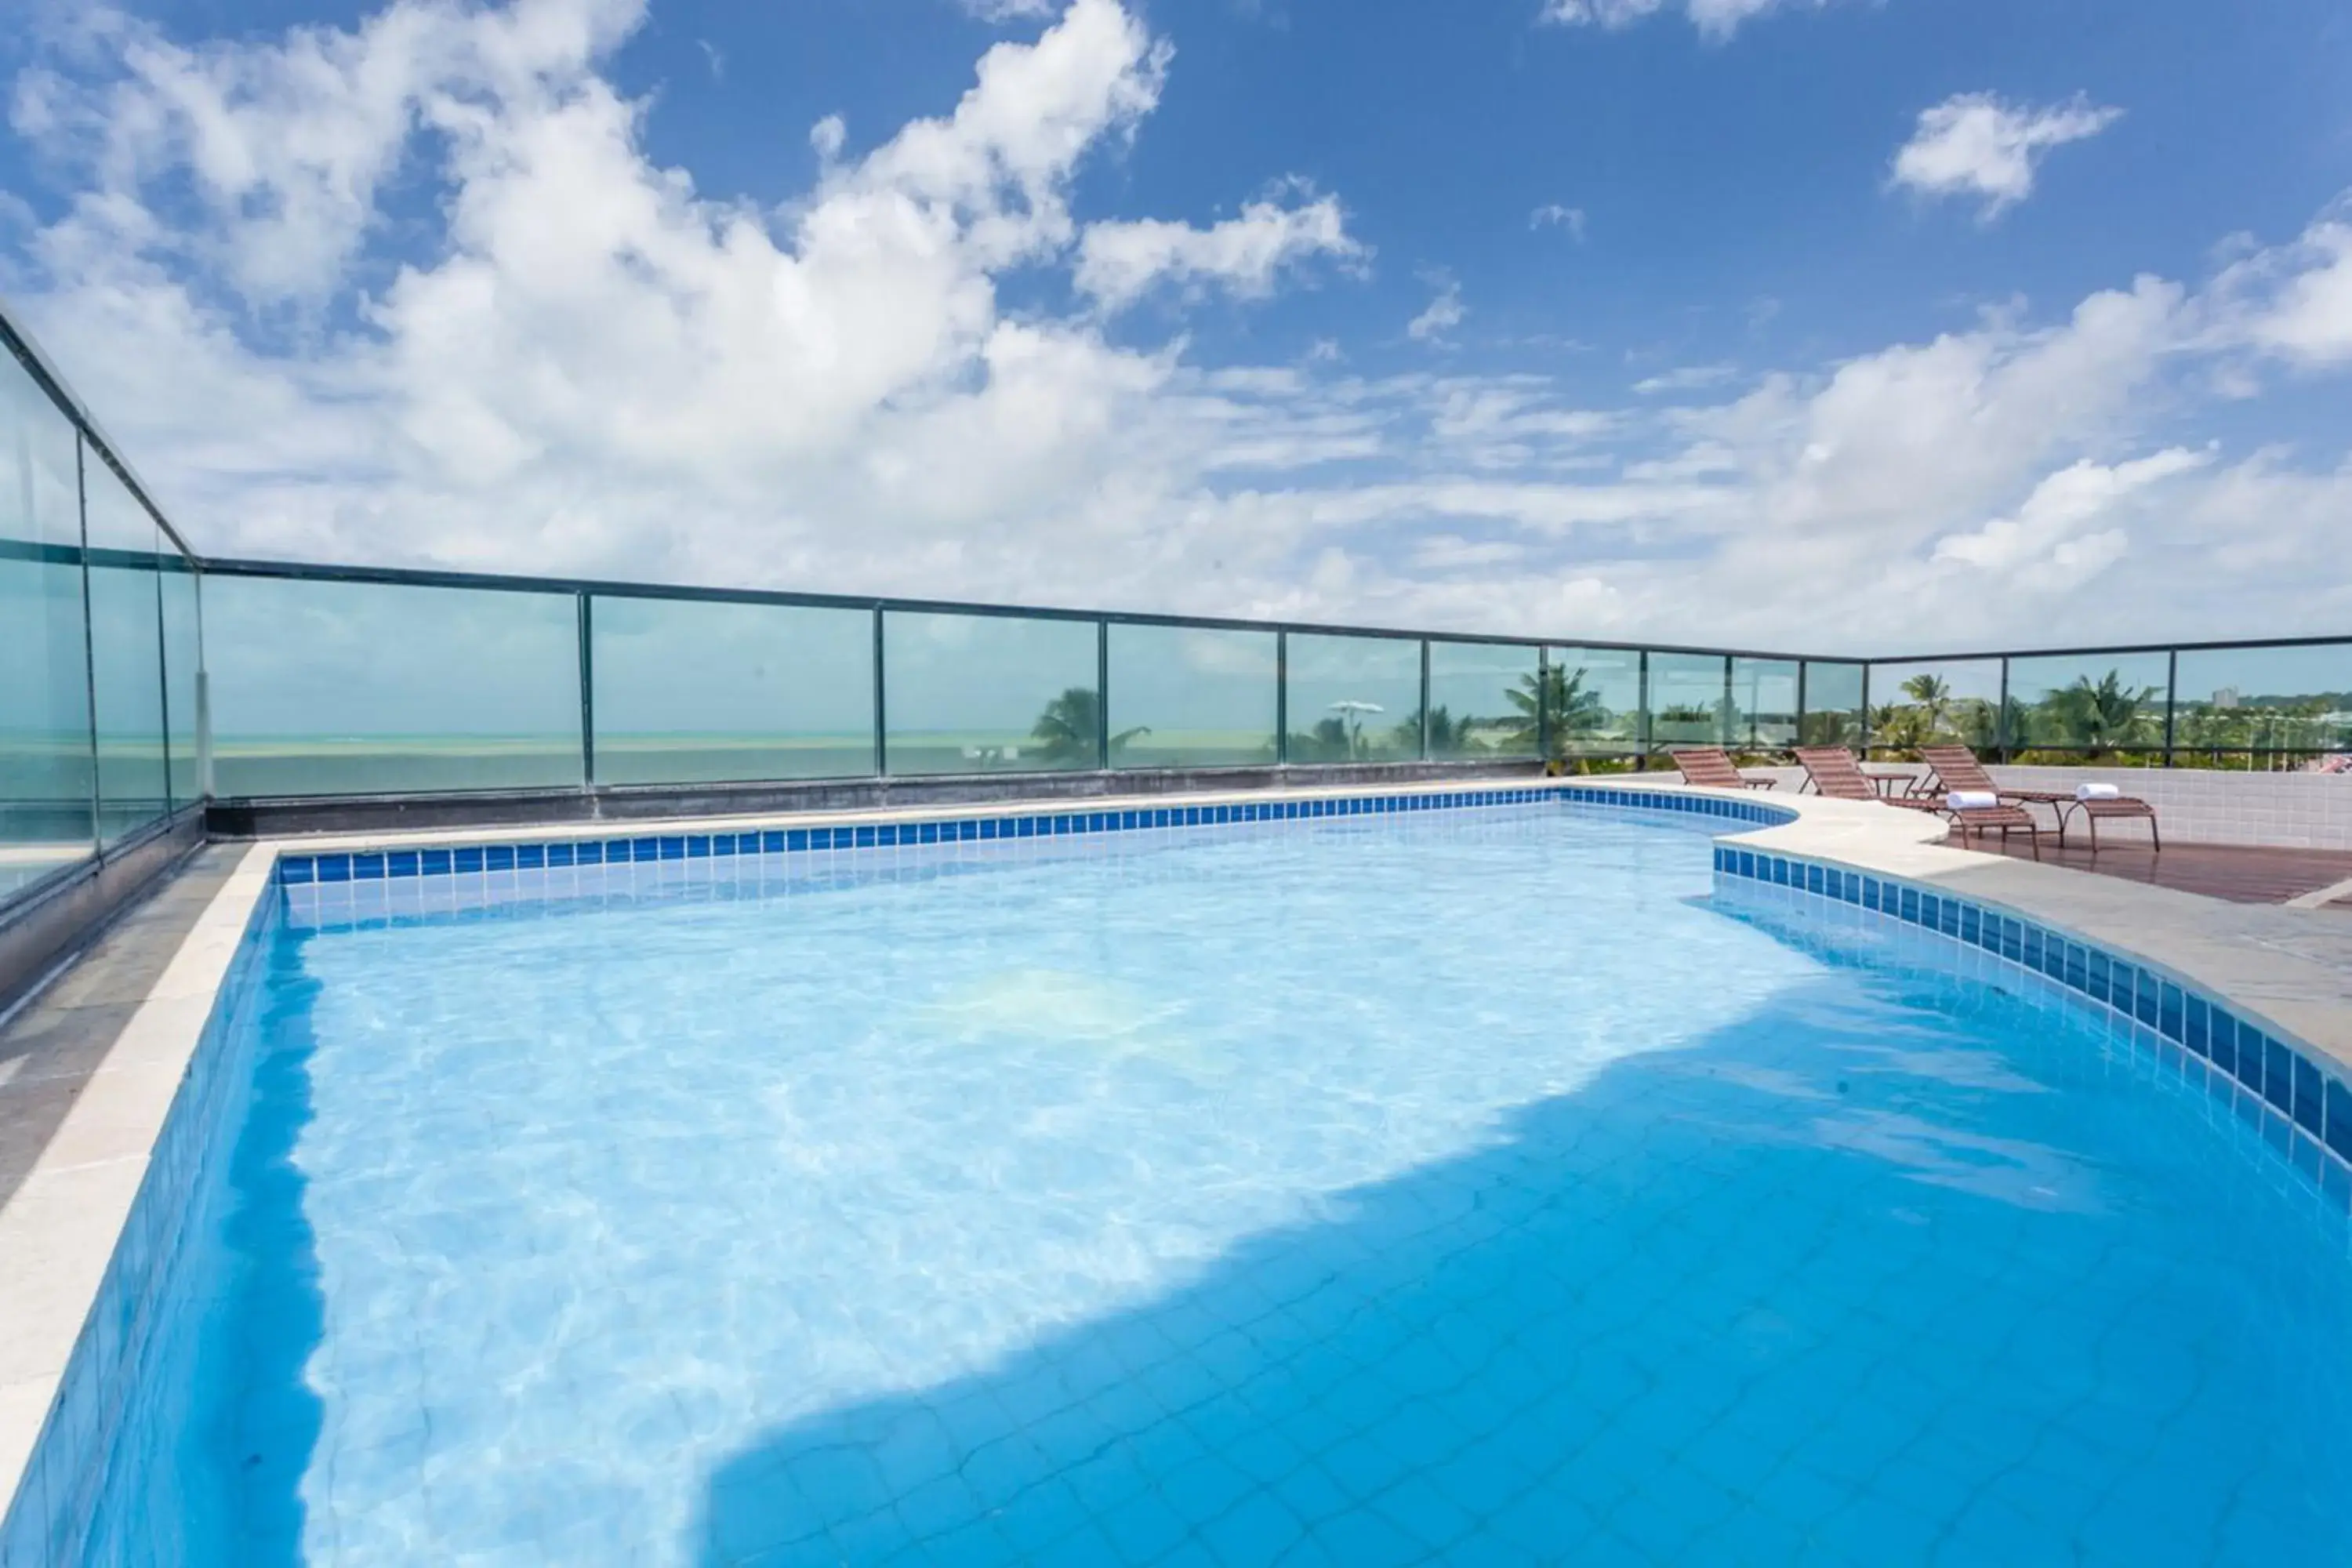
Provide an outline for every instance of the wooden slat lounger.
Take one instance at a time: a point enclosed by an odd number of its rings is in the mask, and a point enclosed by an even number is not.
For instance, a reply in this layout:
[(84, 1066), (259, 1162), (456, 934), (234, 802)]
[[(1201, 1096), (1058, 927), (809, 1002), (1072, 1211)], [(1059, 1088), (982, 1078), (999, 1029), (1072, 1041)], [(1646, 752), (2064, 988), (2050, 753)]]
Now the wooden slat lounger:
[(1724, 749), (1716, 747), (1670, 748), (1669, 753), (1685, 782), (1695, 786), (1731, 789), (1770, 789), (1774, 782), (1768, 779), (1750, 779), (1738, 770)]
[(1920, 752), (1945, 789), (1990, 790), (2004, 801), (2051, 806), (2056, 818), (2060, 845), (2064, 846), (2069, 820), (2078, 811), (2085, 820), (2094, 855), (2098, 847), (2096, 823), (2102, 819), (2141, 819), (2148, 822), (2154, 851), (2161, 853), (2161, 838), (2156, 811), (2146, 800), (2126, 795), (2105, 800), (2082, 800), (2071, 792), (2020, 790), (1999, 787), (1969, 748), (1956, 745), (1923, 747)]
[(1961, 833), (1964, 843), (1969, 837), (1998, 829), (2006, 842), (2011, 832), (2027, 831), (2039, 860), (2039, 822), (2021, 806), (2008, 805), (1963, 808), (1951, 806), (1947, 795), (1927, 798), (1883, 796), (1849, 750), (1842, 747), (1798, 748), (1796, 754), (1812, 787), (1826, 797), (1874, 801), (1896, 807), (1935, 812), (1947, 816)]

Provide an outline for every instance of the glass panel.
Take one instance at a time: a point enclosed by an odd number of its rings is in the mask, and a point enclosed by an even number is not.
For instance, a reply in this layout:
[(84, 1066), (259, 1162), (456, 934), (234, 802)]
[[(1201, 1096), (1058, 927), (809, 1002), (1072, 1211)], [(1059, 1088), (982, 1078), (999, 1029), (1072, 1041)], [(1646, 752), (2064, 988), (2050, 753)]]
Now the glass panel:
[(1440, 759), (1488, 758), (1538, 758), (1541, 753), (1538, 720), (1539, 688), (1538, 650), (1532, 646), (1433, 641), (1430, 643), (1430, 756)]
[(1561, 647), (1549, 649), (1546, 698), (1552, 710), (1549, 725), (1554, 756), (1561, 759), (1633, 755), (1642, 746), (1642, 657), (1638, 651)]
[(1276, 637), (1268, 632), (1112, 624), (1108, 631), (1111, 766), (1118, 768), (1223, 766), (1273, 763), (1276, 754), (1278, 667)]
[(1868, 675), (1872, 706), (1870, 742), (1874, 754), (1895, 755), (1915, 751), (1922, 744), (1960, 742), (1983, 754), (1997, 744), (1997, 713), (2000, 694), (2000, 663), (1998, 659), (1955, 662), (1872, 665)]
[(639, 784), (835, 778), (874, 773), (873, 616), (865, 610), (599, 595), (593, 602), (592, 619), (595, 772), (599, 783)]
[(1421, 757), (1421, 645), (1418, 639), (1295, 634), (1287, 637), (1287, 760), (1293, 763), (1416, 760)]
[(2009, 677), (2010, 721), (2007, 745), (2018, 762), (2066, 761), (2082, 754), (2108, 755), (2142, 749), (2152, 762), (2160, 762), (2168, 681), (2168, 657), (2159, 654), (2079, 655), (2011, 660)]
[(156, 554), (160, 531), (152, 518), (92, 448), (83, 451), (85, 519), (90, 554), (89, 586), (96, 715), (100, 838), (110, 844), (161, 816), (169, 809), (164, 728), (160, 590)]
[(215, 793), (222, 797), (384, 794), (578, 786), (582, 782), (576, 600), (571, 595), (212, 574), (205, 582), (205, 647)]
[(1724, 745), (1729, 742), (1730, 710), (1727, 696), (1727, 661), (1724, 656), (1654, 653), (1650, 654), (1648, 702), (1652, 747), (1662, 750), (1675, 744)]
[(47, 874), (90, 856), (95, 841), (76, 432), (12, 356), (0, 353), (0, 903)]
[(1093, 769), (1100, 763), (1097, 626), (1090, 621), (895, 612), (885, 616), (887, 772), (900, 775)]
[(188, 805), (202, 796), (198, 751), (198, 700), (200, 650), (198, 579), (191, 565), (166, 539), (161, 545), (161, 580), (168, 758), (168, 783), (173, 807)]
[(1799, 701), (1799, 665), (1793, 661), (1736, 658), (1732, 661), (1733, 742), (1746, 751), (1775, 751), (1796, 743)]
[(1865, 666), (1855, 663), (1806, 661), (1803, 710), (1801, 725), (1801, 744), (1852, 747), (1861, 743)]
[(2352, 643), (2305, 647), (2180, 652), (2178, 661), (2179, 705), (2175, 719), (2176, 760), (2185, 765), (2264, 767), (2292, 766), (2320, 756), (2352, 752)]

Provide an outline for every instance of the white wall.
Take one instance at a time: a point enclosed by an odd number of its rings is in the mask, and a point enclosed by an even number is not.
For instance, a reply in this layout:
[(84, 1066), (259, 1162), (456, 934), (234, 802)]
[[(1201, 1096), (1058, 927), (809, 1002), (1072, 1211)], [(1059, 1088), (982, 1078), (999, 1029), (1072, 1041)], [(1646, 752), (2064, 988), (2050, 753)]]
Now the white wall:
[[(2080, 782), (2114, 783), (2125, 793), (2148, 801), (2157, 810), (2165, 841), (2352, 851), (2352, 774), (2234, 772), (2181, 769), (1998, 766), (1990, 769), (1998, 783), (2008, 788), (2072, 792)], [(1777, 791), (1794, 792), (1805, 784), (1802, 770), (1791, 767), (1753, 767), (1743, 770), (1752, 776), (1775, 778)], [(2119, 841), (2135, 829), (2123, 826), (2116, 830)]]
[(2011, 788), (2070, 791), (2085, 780), (2111, 783), (2155, 806), (2167, 842), (2226, 844), (2352, 851), (2352, 774), (2027, 766), (2001, 766), (1990, 770), (1999, 782)]

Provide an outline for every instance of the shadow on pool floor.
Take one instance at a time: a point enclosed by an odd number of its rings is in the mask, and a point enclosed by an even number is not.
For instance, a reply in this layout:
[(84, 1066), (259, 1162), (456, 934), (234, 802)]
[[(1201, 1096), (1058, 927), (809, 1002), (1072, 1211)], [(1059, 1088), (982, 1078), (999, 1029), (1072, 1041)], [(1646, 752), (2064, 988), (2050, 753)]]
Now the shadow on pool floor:
[[(1579, 1092), (1522, 1110), (1486, 1149), (1333, 1199), (1323, 1219), (1245, 1242), (1190, 1283), (1122, 1313), (1049, 1330), (1034, 1344), (966, 1379), (817, 1415), (770, 1436), (711, 1476), (693, 1551), (705, 1564), (1300, 1563), (1977, 1563), (2344, 1560), (2346, 1515), (2325, 1477), (2343, 1457), (2344, 1367), (2332, 1363), (2315, 1394), (2285, 1319), (2276, 1338), (2243, 1332), (2257, 1226), (2234, 1196), (2182, 1220), (2102, 1190), (2104, 1163), (2148, 1153), (2148, 1094), (2104, 1095), (2095, 1060), (2044, 1083), (1985, 1078), (1980, 1052), (1861, 1036), (1822, 1047), (1819, 1008), (1801, 992), (1691, 1051), (1623, 1059)], [(2341, 1279), (2326, 1275), (2314, 1312), (2342, 1306)]]

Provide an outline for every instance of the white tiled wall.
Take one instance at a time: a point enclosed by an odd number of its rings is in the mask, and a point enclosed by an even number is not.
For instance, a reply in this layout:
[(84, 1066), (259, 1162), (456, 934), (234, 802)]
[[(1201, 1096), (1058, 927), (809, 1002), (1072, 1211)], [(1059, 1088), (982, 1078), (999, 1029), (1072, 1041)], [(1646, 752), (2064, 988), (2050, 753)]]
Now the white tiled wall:
[(2085, 781), (2113, 783), (2126, 794), (2145, 799), (2157, 809), (2167, 842), (2226, 844), (2352, 851), (2352, 774), (2009, 766), (1991, 769), (2000, 783), (2013, 788), (2068, 790)]
[[(2226, 772), (2210, 770), (2002, 766), (1990, 769), (2000, 784), (2011, 788), (2071, 792), (2080, 782), (2108, 782), (2156, 806), (2165, 841), (2352, 851), (2352, 774)], [(1774, 778), (1778, 791), (1797, 790), (1804, 784), (1803, 772), (1794, 768), (1749, 768), (1751, 776)], [(2112, 829), (2118, 840), (2135, 830), (2126, 823)]]

